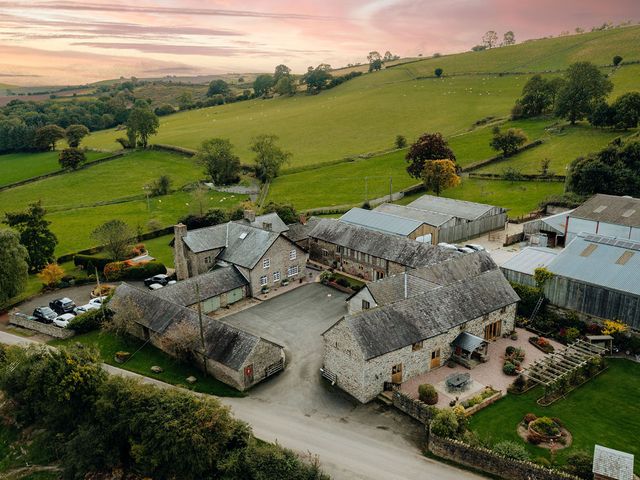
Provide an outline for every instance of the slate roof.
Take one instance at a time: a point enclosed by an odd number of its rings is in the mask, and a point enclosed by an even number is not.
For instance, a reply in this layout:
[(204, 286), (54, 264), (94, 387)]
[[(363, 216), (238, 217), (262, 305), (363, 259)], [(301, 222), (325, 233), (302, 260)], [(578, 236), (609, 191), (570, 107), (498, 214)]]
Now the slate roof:
[(451, 258), (438, 264), (415, 269), (411, 271), (411, 274), (438, 285), (446, 285), (454, 282), (468, 279), (480, 275), (485, 272), (497, 269), (498, 267), (491, 257), (489, 253), (485, 251), (478, 251), (471, 253), (466, 253), (462, 255)]
[(201, 301), (209, 299), (243, 286), (248, 285), (248, 281), (238, 270), (234, 265), (229, 267), (219, 268), (198, 276), (189, 278), (171, 285), (168, 285), (152, 292), (154, 295), (182, 306), (188, 306), (198, 304), (198, 293), (196, 289), (196, 283), (199, 288), (199, 296)]
[(572, 212), (570, 217), (578, 218), (620, 225), (635, 227), (640, 227), (640, 199), (624, 196), (617, 196), (601, 194), (596, 194)]
[(488, 213), (493, 209), (498, 207), (490, 205), (429, 195), (423, 195), (407, 205), (410, 207), (428, 211), (435, 212), (468, 220), (474, 220)]
[(286, 232), (289, 228), (279, 216), (276, 212), (266, 214), (255, 217), (255, 221), (251, 222), (245, 219), (244, 220), (240, 220), (236, 223), (248, 224), (256, 228), (265, 229), (265, 224), (271, 224), (270, 230), (279, 233)]
[(190, 250), (195, 253), (224, 248), (217, 258), (249, 269), (253, 268), (280, 235), (279, 233), (256, 228), (244, 223), (229, 222), (224, 224), (188, 231), (183, 240)]
[(560, 251), (542, 247), (526, 247), (513, 257), (512, 257), (503, 264), (501, 266), (502, 269), (509, 270), (533, 276), (536, 268), (543, 267), (547, 267), (555, 259), (559, 252)]
[(381, 306), (405, 299), (405, 278), (407, 289), (407, 298), (411, 298), (415, 296), (439, 286), (436, 284), (415, 276), (409, 273), (390, 276), (374, 282), (368, 283), (365, 287), (371, 294), (378, 306)]
[(519, 298), (498, 268), (474, 277), (430, 290), (421, 295), (403, 301), (345, 316), (339, 323), (344, 322), (359, 346), (366, 360), (394, 351), (420, 341), (442, 334), (466, 322), (517, 302)]
[(403, 236), (407, 236), (413, 232), (421, 226), (423, 222), (394, 215), (387, 214), (382, 212), (369, 210), (360, 208), (353, 208), (340, 217), (340, 221), (356, 225), (362, 226), (369, 229), (391, 234)]
[(593, 234), (580, 233), (548, 264), (547, 269), (557, 275), (577, 280), (589, 284), (636, 295), (640, 295), (640, 241), (625, 240)]
[(634, 464), (634, 455), (624, 452), (597, 445), (595, 445), (594, 452), (593, 469), (593, 473), (601, 475), (616, 480), (634, 480), (633, 468)]
[(306, 224), (298, 223), (288, 225), (288, 231), (283, 234), (293, 242), (298, 242), (302, 240), (308, 239), (310, 233), (313, 229), (321, 220), (319, 217), (313, 217), (313, 216), (306, 220)]
[(472, 334), (468, 332), (461, 332), (451, 344), (455, 347), (459, 347), (463, 350), (467, 352), (473, 352), (484, 343), (487, 343), (484, 339)]
[(419, 242), (406, 238), (370, 230), (366, 228), (332, 219), (322, 219), (310, 234), (311, 237), (325, 241), (403, 265), (415, 268), (421, 266), (437, 263), (460, 254), (459, 252)]
[(387, 203), (383, 203), (373, 210), (375, 212), (379, 212), (398, 216), (419, 221), (423, 223), (436, 227), (443, 225), (454, 218), (452, 215), (418, 209), (407, 206)]
[[(155, 334), (162, 334), (172, 324), (184, 321), (199, 325), (198, 313), (190, 308), (183, 307), (172, 302), (159, 297), (146, 290), (139, 289), (123, 282), (116, 290), (109, 304), (109, 308), (116, 311), (123, 302), (130, 300), (141, 310), (142, 317), (139, 323), (148, 328)], [(258, 343), (267, 340), (219, 321), (205, 317), (204, 335), (205, 339), (205, 352), (207, 357), (224, 365), (234, 370), (240, 370)]]

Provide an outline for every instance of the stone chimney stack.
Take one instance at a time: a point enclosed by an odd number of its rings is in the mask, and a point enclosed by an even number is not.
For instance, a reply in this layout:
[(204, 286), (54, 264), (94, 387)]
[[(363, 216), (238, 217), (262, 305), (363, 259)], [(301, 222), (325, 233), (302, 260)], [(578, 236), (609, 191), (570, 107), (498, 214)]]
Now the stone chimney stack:
[(244, 209), (244, 219), (252, 223), (255, 222), (255, 216), (256, 218), (255, 211), (250, 209), (246, 209), (245, 211)]
[(188, 264), (187, 262), (185, 250), (186, 246), (184, 244), (183, 239), (187, 234), (187, 226), (181, 223), (174, 226), (174, 262), (177, 280), (184, 280), (189, 278)]

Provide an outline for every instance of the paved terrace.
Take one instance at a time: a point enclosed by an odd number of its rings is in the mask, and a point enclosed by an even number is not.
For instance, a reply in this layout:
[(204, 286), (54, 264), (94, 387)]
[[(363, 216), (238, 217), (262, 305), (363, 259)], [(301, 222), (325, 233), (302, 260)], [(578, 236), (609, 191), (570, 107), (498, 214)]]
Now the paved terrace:
[[(443, 358), (443, 366), (402, 383), (401, 390), (413, 398), (418, 398), (418, 386), (425, 383), (434, 385), (439, 395), (437, 407), (448, 407), (450, 401), (458, 397), (460, 402), (474, 396), (487, 386), (506, 393), (508, 387), (514, 380), (516, 376), (508, 376), (502, 372), (506, 346), (521, 347), (525, 353), (525, 358), (522, 366), (525, 367), (546, 355), (527, 341), (534, 334), (521, 328), (516, 328), (518, 335), (518, 340), (514, 341), (509, 338), (500, 338), (488, 343), (489, 361), (478, 365), (470, 370), (456, 363), (454, 368), (448, 368)], [(448, 393), (444, 384), (446, 377), (454, 373), (464, 373), (469, 372), (474, 383), (467, 391), (458, 393)], [(549, 340), (556, 350), (563, 347), (559, 343), (553, 340)]]

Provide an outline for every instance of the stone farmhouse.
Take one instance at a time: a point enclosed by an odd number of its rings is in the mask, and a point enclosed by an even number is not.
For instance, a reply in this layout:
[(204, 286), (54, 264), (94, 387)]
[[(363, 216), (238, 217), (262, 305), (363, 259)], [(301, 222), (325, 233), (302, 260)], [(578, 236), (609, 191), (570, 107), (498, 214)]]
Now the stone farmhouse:
[[(174, 227), (174, 262), (178, 281), (204, 274), (220, 266), (235, 266), (248, 282), (248, 295), (257, 296), (266, 288), (279, 285), (285, 279), (292, 281), (302, 277), (308, 257), (306, 251), (281, 233), (253, 226), (244, 221), (234, 222), (188, 231), (185, 225), (179, 224)], [(277, 224), (272, 217), (270, 222), (271, 228)]]
[(374, 212), (382, 213), (421, 222), (421, 228), (425, 233), (421, 234), (423, 241), (429, 241), (434, 245), (441, 242), (454, 243), (483, 234), (487, 232), (503, 228), (506, 222), (506, 209), (495, 206), (429, 195), (423, 195), (406, 206), (390, 204), (383, 204), (375, 208)]
[(340, 270), (368, 281), (377, 280), (395, 274), (401, 273), (408, 269), (436, 263), (461, 254), (457, 252), (395, 235), (391, 235), (332, 219), (321, 219), (310, 233), (309, 248), (309, 258), (313, 261)]
[(635, 329), (640, 329), (640, 241), (628, 240), (587, 233), (579, 233), (563, 250), (529, 247), (524, 249), (501, 266), (504, 275), (511, 281), (531, 286), (535, 285), (533, 278), (535, 268), (544, 267), (555, 275), (543, 285), (545, 296), (551, 304), (562, 309), (575, 311), (586, 317), (594, 317), (598, 319), (619, 319)]
[(405, 237), (422, 242), (431, 243), (434, 236), (434, 228), (430, 225), (423, 221), (371, 210), (359, 208), (353, 208), (341, 216), (339, 220), (343, 222), (364, 227), (372, 230), (394, 235)]
[(320, 222), (321, 218), (312, 216), (311, 218), (305, 219), (298, 223), (288, 225), (288, 230), (283, 233), (289, 239), (308, 252), (309, 250), (309, 244), (310, 234), (313, 229)]
[(179, 305), (197, 310), (199, 304), (203, 314), (208, 314), (233, 304), (249, 296), (249, 282), (235, 266), (228, 266), (215, 269), (209, 272), (182, 281), (151, 292), (159, 297)]
[[(193, 361), (198, 366), (206, 364), (206, 372), (219, 380), (241, 391), (247, 389), (284, 368), (284, 347), (268, 340), (219, 321), (204, 317), (203, 322), (204, 346), (199, 341), (199, 334), (194, 349), (198, 358)], [(116, 288), (108, 307), (115, 312), (132, 306), (138, 310), (139, 315), (134, 315), (134, 324), (129, 333), (172, 355), (176, 355), (166, 340), (184, 325), (199, 333), (200, 319), (197, 311), (178, 304), (147, 291), (123, 283)]]
[(289, 227), (284, 222), (275, 212), (258, 216), (256, 218), (254, 210), (245, 210), (243, 220), (238, 221), (241, 223), (247, 224), (260, 229), (281, 233), (288, 231)]
[[(519, 298), (497, 267), (485, 253), (469, 254), (469, 259), (450, 259), (442, 264), (452, 264), (445, 267), (432, 266), (421, 269), (422, 276), (408, 275), (414, 277), (412, 290), (404, 288), (405, 274), (397, 275), (398, 280), (383, 279), (383, 288), (369, 284), (359, 298), (361, 302), (368, 293), (379, 306), (365, 309), (348, 314), (323, 333), (324, 347), (324, 360), (323, 375), (361, 402), (366, 403), (384, 391), (395, 388), (408, 379), (440, 366), (449, 358), (460, 359), (463, 364), (471, 367), (490, 340), (514, 329), (516, 304)], [(381, 298), (379, 291), (385, 291), (385, 296)]]

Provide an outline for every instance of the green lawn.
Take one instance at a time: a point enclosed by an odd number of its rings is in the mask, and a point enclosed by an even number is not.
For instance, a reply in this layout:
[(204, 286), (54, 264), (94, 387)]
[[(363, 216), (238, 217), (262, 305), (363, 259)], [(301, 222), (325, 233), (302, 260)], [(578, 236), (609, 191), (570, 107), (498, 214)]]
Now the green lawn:
[(173, 249), (169, 244), (173, 238), (173, 234), (167, 235), (144, 241), (144, 243), (150, 255), (154, 257), (169, 268), (173, 268), (174, 260), (173, 253)]
[[(245, 396), (244, 394), (209, 376), (205, 376), (202, 372), (194, 367), (180, 363), (163, 352), (149, 344), (143, 346), (143, 341), (133, 338), (124, 339), (107, 332), (96, 331), (85, 334), (75, 336), (65, 340), (55, 340), (49, 343), (54, 346), (72, 345), (78, 342), (84, 345), (93, 346), (99, 350), (103, 362), (121, 368), (169, 383), (173, 385), (179, 385), (197, 392), (220, 396), (235, 397)], [(126, 351), (133, 354), (126, 363), (120, 364), (114, 361), (114, 354), (119, 351)], [(149, 370), (154, 364), (161, 367), (165, 370), (159, 374), (155, 374)], [(184, 379), (193, 375), (199, 380), (191, 387)], [(142, 350), (137, 351), (141, 346)]]
[[(537, 388), (520, 396), (510, 395), (474, 415), (470, 422), (470, 428), (478, 433), (481, 437), (490, 438), (493, 444), (506, 439), (524, 444), (532, 457), (549, 457), (549, 451), (524, 442), (516, 433), (516, 427), (526, 413), (531, 412), (539, 416), (558, 417), (573, 435), (573, 445), (569, 448), (558, 451), (558, 460), (562, 463), (569, 452), (581, 449), (593, 453), (594, 444), (598, 444), (634, 454), (637, 459), (640, 454), (640, 444), (637, 440), (640, 429), (640, 364), (621, 359), (610, 359), (608, 370), (571, 393), (564, 399), (556, 402), (548, 407), (539, 407), (535, 400), (541, 396), (541, 389)], [(640, 462), (635, 463), (635, 473), (640, 475)]]
[[(6, 185), (60, 170), (60, 166), (58, 162), (59, 151), (48, 151), (50, 152), (28, 153), (17, 153), (0, 155), (0, 186)], [(110, 155), (109, 153), (86, 151), (87, 162), (91, 162)]]

